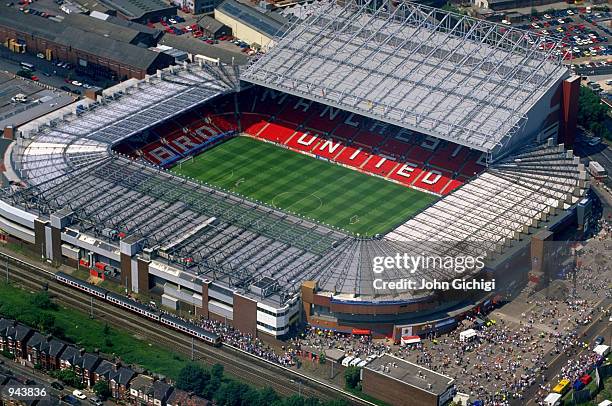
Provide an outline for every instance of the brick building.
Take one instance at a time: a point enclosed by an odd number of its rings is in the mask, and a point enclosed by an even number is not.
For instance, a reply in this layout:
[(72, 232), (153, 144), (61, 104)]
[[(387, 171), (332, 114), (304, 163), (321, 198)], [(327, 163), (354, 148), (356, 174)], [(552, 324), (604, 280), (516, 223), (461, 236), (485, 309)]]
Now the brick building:
[(40, 53), (47, 55), (49, 59), (58, 60), (71, 63), (82, 73), (97, 78), (107, 78), (117, 80), (128, 78), (144, 78), (146, 74), (153, 74), (158, 70), (168, 66), (174, 61), (168, 55), (151, 51), (146, 48), (130, 43), (134, 41), (146, 40), (147, 36), (136, 33), (132, 36), (119, 26), (108, 23), (101, 23), (110, 25), (109, 31), (116, 34), (103, 34), (100, 21), (89, 17), (96, 27), (88, 30), (78, 27), (82, 24), (71, 25), (67, 23), (54, 21), (8, 8), (2, 8), (0, 12), (0, 42), (7, 45), (10, 39), (25, 45), (26, 52), (35, 54)]
[(447, 404), (451, 400), (455, 393), (454, 379), (443, 375), (418, 365), (390, 355), (385, 355), (377, 358), (365, 366), (362, 371), (362, 391), (367, 394), (394, 406), (439, 406)]

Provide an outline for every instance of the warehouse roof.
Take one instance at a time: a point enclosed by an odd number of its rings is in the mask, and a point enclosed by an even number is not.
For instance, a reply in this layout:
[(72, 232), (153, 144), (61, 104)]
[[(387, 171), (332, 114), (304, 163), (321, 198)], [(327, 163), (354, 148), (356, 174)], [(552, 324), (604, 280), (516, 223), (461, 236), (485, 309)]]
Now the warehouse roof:
[(102, 0), (101, 2), (129, 17), (135, 18), (139, 18), (148, 13), (171, 8), (177, 9), (175, 6), (171, 6), (160, 0)]
[(118, 61), (135, 68), (148, 69), (160, 54), (131, 44), (127, 41), (138, 36), (137, 31), (116, 26), (109, 29), (106, 23), (87, 16), (67, 16), (64, 22), (55, 22), (38, 16), (27, 14), (8, 8), (0, 8), (0, 26), (30, 34), (39, 38), (65, 45), (90, 54)]
[(226, 0), (218, 6), (217, 9), (235, 19), (259, 32), (271, 37), (281, 34), (285, 24), (274, 18), (248, 5), (243, 4), (233, 0)]
[(225, 24), (224, 24), (217, 20), (209, 16), (205, 15), (198, 20), (198, 24), (205, 30), (209, 32), (215, 33), (225, 27), (226, 27)]
[(63, 27), (61, 24), (42, 17), (31, 14), (25, 14), (13, 8), (3, 7), (0, 10), (0, 26), (6, 27), (10, 27), (16, 30), (30, 35), (48, 38), (54, 38), (63, 31)]
[(397, 357), (386, 354), (376, 358), (364, 367), (367, 369), (389, 378), (434, 394), (439, 396), (446, 392), (448, 389), (454, 385), (454, 379), (434, 371)]
[(74, 28), (76, 28), (102, 36), (127, 43), (131, 43), (137, 38), (140, 33), (140, 31), (112, 24), (108, 22), (87, 15), (71, 13), (67, 15), (62, 23), (67, 24)]
[(94, 55), (122, 62), (124, 64), (137, 68), (146, 69), (150, 67), (153, 63), (162, 54), (127, 43), (98, 35), (72, 27), (68, 27), (64, 32), (62, 37), (57, 39), (56, 41), (80, 50), (85, 51)]
[(238, 52), (233, 52), (226, 49), (208, 44), (198, 39), (188, 37), (169, 34), (165, 34), (159, 42), (159, 44), (169, 46), (196, 55), (203, 55), (212, 58), (219, 58), (221, 62), (228, 64), (244, 65), (248, 62), (248, 58), (244, 53)]

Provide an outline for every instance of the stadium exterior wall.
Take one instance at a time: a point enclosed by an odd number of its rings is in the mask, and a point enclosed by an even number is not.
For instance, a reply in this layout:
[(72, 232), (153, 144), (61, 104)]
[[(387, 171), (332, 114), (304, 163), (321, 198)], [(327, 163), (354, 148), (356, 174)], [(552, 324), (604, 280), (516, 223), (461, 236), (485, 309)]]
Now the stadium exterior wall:
[(530, 110), (522, 126), (516, 135), (506, 139), (505, 143), (497, 147), (492, 153), (492, 160), (494, 161), (509, 154), (517, 149), (534, 141), (542, 141), (548, 138), (552, 137), (557, 140), (561, 132), (563, 120), (562, 109), (563, 88), (564, 81), (569, 77), (569, 73), (568, 76), (561, 80), (546, 93)]

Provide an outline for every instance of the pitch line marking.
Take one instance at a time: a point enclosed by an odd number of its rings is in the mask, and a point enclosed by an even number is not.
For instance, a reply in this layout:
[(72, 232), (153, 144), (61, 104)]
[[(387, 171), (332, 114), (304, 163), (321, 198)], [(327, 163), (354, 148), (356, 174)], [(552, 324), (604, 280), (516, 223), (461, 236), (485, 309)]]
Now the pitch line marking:
[(301, 214), (305, 214), (317, 210), (323, 206), (323, 202), (321, 198), (317, 196), (313, 193), (303, 192), (292, 192), (283, 192), (278, 194), (273, 198), (271, 202), (274, 207), (281, 208), (277, 204), (279, 198), (285, 195), (305, 195), (282, 210), (287, 211), (294, 205), (309, 197), (313, 197), (317, 199), (319, 203), (319, 206), (310, 210), (305, 211), (301, 211)]

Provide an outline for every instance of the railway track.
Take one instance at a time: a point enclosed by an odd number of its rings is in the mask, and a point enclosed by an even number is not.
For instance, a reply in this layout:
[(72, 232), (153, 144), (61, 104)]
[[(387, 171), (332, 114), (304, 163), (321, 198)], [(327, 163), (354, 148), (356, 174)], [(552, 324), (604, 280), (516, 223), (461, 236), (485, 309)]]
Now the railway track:
[[(373, 405), (373, 403), (361, 399), (351, 394), (312, 380), (310, 378), (268, 363), (258, 358), (246, 355), (226, 345), (219, 348), (211, 347), (197, 340), (193, 340), (188, 336), (130, 312), (114, 306), (105, 301), (95, 298), (94, 314), (96, 318), (102, 320), (115, 327), (123, 329), (127, 327), (140, 337), (155, 343), (159, 343), (180, 353), (210, 364), (217, 363), (223, 365), (226, 372), (249, 384), (260, 387), (270, 386), (280, 394), (287, 396), (297, 394), (309, 397), (317, 397), (323, 400), (342, 398), (355, 405)], [(32, 290), (40, 290), (47, 282), (49, 290), (61, 304), (89, 313), (91, 309), (91, 296), (58, 283), (53, 279), (52, 272), (37, 267), (0, 252), (0, 276), (2, 272), (2, 265), (9, 267), (9, 274), (11, 279)], [(38, 278), (32, 278), (34, 273)]]

